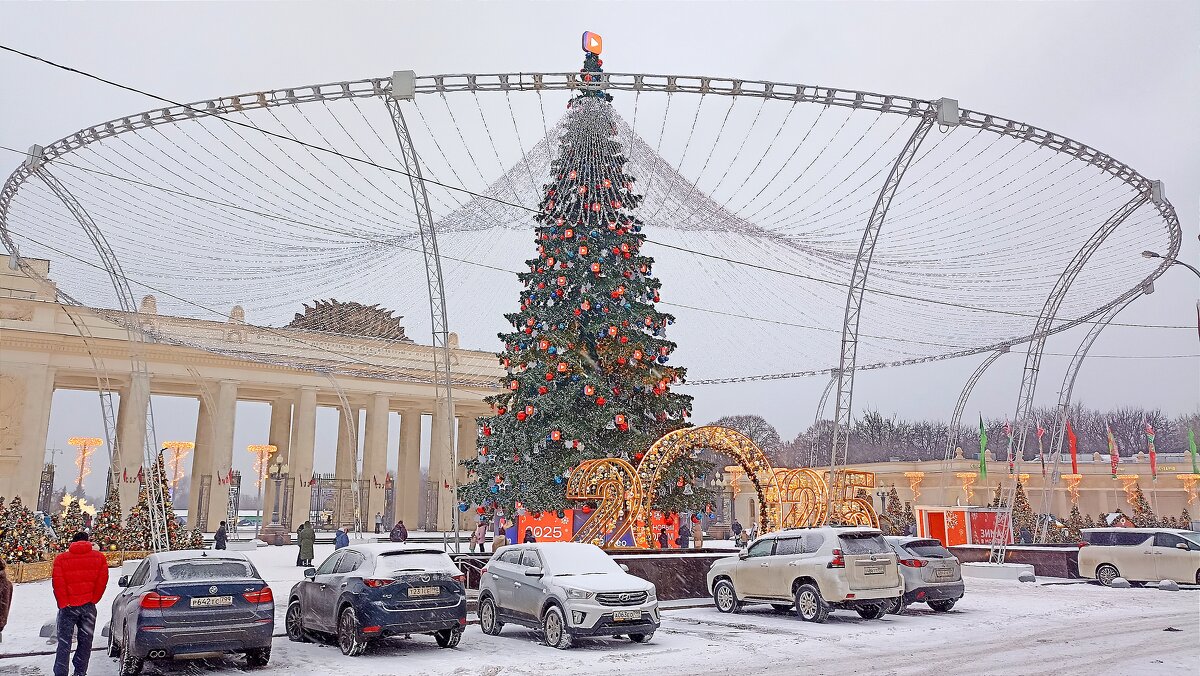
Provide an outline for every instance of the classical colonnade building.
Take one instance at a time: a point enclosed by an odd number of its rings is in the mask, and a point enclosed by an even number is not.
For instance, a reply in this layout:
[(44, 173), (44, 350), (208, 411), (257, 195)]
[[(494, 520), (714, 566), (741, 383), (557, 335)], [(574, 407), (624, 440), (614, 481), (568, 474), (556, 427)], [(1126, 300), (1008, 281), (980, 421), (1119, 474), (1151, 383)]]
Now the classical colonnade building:
[[(158, 315), (153, 296), (143, 299), (138, 318), (153, 336), (170, 336), (173, 340), (150, 340), (141, 346), (147, 374), (134, 376), (129, 331), (105, 318), (106, 312), (58, 304), (54, 283), (40, 282), (4, 265), (0, 267), (0, 496), (20, 495), (30, 505), (37, 499), (46, 448), (52, 398), (55, 389), (99, 390), (101, 381), (120, 398), (115, 423), (118, 444), (111, 462), (126, 511), (137, 498), (151, 394), (190, 397), (200, 400), (194, 450), (185, 480), (189, 483), (188, 513), (191, 524), (211, 532), (226, 514), (234, 454), (234, 434), (238, 401), (267, 402), (271, 408), (268, 442), (289, 468), (287, 479), (265, 481), (265, 508), (268, 521), (274, 505), (281, 505), (278, 521), (292, 529), (325, 507), (310, 502), (326, 486), (338, 505), (331, 517), (341, 524), (354, 522), (350, 484), (358, 467), (361, 492), (357, 509), (367, 525), (378, 512), (417, 525), (423, 415), (432, 415), (428, 482), (436, 501), (427, 498), (426, 528), (448, 528), (456, 501), (450, 488), (453, 471), (464, 481), (463, 469), (452, 466), (454, 442), (461, 460), (475, 455), (476, 417), (489, 413), (482, 399), (493, 392), (502, 372), (493, 353), (457, 349), (457, 338), (451, 333), (454, 421), (435, 394), (432, 347), (411, 342), (388, 312), (352, 304), (321, 304), (305, 313), (339, 318), (353, 328), (374, 327), (374, 336), (298, 327), (320, 325), (300, 317), (285, 329), (248, 325), (239, 306), (226, 321), (210, 321)], [(334, 477), (314, 481), (317, 407), (336, 407), (340, 415)], [(396, 449), (388, 449), (390, 412), (400, 414), (400, 440)], [(50, 276), (50, 262), (26, 259), (45, 276)], [(389, 475), (388, 453), (396, 454), (396, 474)], [(381, 340), (378, 326), (390, 326), (394, 335)], [(450, 424), (456, 428), (456, 441), (451, 443)], [(363, 439), (361, 460), (355, 441)], [(277, 484), (286, 495), (275, 498)]]

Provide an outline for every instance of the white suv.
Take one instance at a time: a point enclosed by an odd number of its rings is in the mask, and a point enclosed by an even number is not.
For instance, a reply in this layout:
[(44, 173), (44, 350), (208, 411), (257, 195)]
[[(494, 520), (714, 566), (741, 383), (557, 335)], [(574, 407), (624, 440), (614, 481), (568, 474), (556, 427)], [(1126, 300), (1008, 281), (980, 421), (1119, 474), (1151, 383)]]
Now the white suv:
[(794, 608), (798, 616), (807, 621), (825, 622), (831, 609), (854, 609), (864, 619), (878, 619), (903, 599), (904, 586), (898, 570), (896, 556), (877, 529), (860, 527), (825, 527), (808, 529), (790, 529), (763, 535), (737, 556), (716, 560), (707, 575), (708, 587), (720, 612), (737, 612), (744, 603), (769, 603), (780, 612)]
[(515, 545), (500, 547), (482, 570), (477, 614), (483, 632), (497, 636), (507, 621), (540, 630), (547, 644), (560, 649), (569, 648), (576, 636), (628, 636), (633, 642), (642, 643), (651, 639), (660, 622), (655, 585), (645, 580), (629, 574), (601, 549), (593, 544), (560, 542)]
[(1165, 580), (1172, 580), (1179, 583), (1200, 584), (1200, 532), (1163, 528), (1117, 528), (1083, 529), (1078, 558), (1079, 575), (1083, 578), (1095, 578), (1108, 587), (1117, 577), (1122, 577), (1134, 584)]

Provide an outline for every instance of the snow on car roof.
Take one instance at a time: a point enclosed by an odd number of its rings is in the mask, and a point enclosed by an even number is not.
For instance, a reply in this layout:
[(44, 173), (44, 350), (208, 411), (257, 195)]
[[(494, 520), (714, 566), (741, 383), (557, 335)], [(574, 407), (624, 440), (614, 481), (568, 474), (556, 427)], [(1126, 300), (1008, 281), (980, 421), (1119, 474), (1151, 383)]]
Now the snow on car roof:
[(160, 563), (197, 559), (204, 560), (213, 559), (228, 559), (248, 562), (249, 558), (240, 552), (208, 550), (179, 550), (153, 553), (146, 557)]
[(1155, 533), (1163, 532), (1175, 534), (1192, 533), (1197, 533), (1189, 529), (1167, 528), (1139, 527), (1097, 527), (1093, 528), (1083, 528), (1080, 532), (1100, 532), (1104, 531), (1111, 532)]
[(434, 553), (445, 554), (444, 550), (428, 545), (401, 543), (372, 543), (368, 544), (356, 544), (343, 548), (377, 556), (394, 553)]

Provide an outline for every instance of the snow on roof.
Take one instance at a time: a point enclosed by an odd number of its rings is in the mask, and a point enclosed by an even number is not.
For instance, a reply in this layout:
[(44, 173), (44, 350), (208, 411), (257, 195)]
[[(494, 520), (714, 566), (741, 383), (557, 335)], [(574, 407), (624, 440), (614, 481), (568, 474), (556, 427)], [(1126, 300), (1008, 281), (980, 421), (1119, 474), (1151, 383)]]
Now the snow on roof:
[(249, 558), (240, 552), (228, 551), (224, 550), (220, 551), (212, 550), (180, 550), (176, 551), (171, 551), (152, 553), (147, 557), (161, 563), (184, 560), (197, 559), (227, 559), (245, 561), (249, 561)]
[(346, 548), (377, 556), (382, 554), (409, 552), (423, 552), (444, 553), (444, 550), (439, 547), (425, 544), (393, 543), (369, 543), (365, 544), (353, 544)]

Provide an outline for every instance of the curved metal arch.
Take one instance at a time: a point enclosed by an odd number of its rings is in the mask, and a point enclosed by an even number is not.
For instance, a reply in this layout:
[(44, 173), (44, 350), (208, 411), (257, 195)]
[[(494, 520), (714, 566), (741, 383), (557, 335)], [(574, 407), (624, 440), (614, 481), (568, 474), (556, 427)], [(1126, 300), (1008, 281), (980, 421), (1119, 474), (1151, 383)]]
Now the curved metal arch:
[[(878, 196), (863, 234), (848, 290), (843, 324), (840, 359), (837, 371), (838, 384), (829, 469), (831, 477), (836, 476), (846, 463), (860, 320), (863, 296), (872, 256), (890, 204), (900, 184), (904, 173), (915, 157), (916, 151), (935, 121), (935, 113), (931, 108), (922, 116), (896, 160)], [(832, 510), (832, 492), (827, 496), (828, 506)], [(847, 427), (843, 435), (842, 424)]]
[[(476, 74), (416, 76), (414, 80), (414, 94), (457, 92), (587, 90), (600, 89), (745, 96), (868, 110), (921, 117), (933, 110), (934, 102), (892, 95), (808, 85), (698, 76), (605, 73), (602, 79), (584, 83), (577, 72)], [(62, 138), (39, 150), (47, 162), (88, 145), (119, 134), (206, 116), (304, 103), (387, 96), (391, 87), (390, 78), (369, 78), (357, 80), (266, 90), (160, 108), (94, 125)], [(1143, 192), (1154, 189), (1154, 183), (1123, 163), (1087, 145), (1036, 126), (966, 109), (959, 109), (959, 125), (1027, 141), (1085, 161)], [(925, 363), (994, 351), (1006, 344), (1023, 344), (1090, 321), (1136, 294), (1164, 273), (1179, 250), (1182, 236), (1176, 212), (1167, 199), (1154, 201), (1167, 227), (1170, 239), (1169, 250), (1160, 265), (1136, 286), (1110, 302), (1081, 317), (1049, 328), (1047, 332), (944, 354), (863, 365), (860, 370)], [(0, 190), (0, 239), (13, 256), (20, 254), (8, 230), (7, 217), (13, 197), (32, 172), (23, 163), (12, 172)], [(693, 385), (806, 377), (828, 371), (828, 367), (817, 370), (693, 381)]]
[[(85, 231), (103, 262), (117, 295), (122, 310), (131, 320), (127, 326), (130, 341), (131, 387), (140, 387), (143, 382), (149, 389), (149, 373), (143, 354), (144, 333), (137, 317), (138, 310), (134, 296), (114, 252), (102, 232), (71, 192), (45, 167), (40, 158), (31, 157), (26, 163), (32, 175), (41, 180), (63, 203)], [(165, 501), (161, 483), (148, 476), (145, 482), (147, 492), (149, 531), (148, 544), (151, 551), (164, 551), (170, 548)], [(159, 457), (151, 400), (147, 390), (147, 409), (145, 419), (143, 458), (146, 467), (152, 467)], [(19, 265), (32, 270), (30, 266), (16, 257)]]
[[(1092, 346), (1103, 331), (1118, 314), (1140, 297), (1139, 293), (1112, 308), (1098, 321), (1089, 330), (1075, 351), (1069, 364), (1060, 390), (1056, 416), (1051, 438), (1051, 456), (1052, 468), (1050, 482), (1051, 487), (1057, 487), (1061, 479), (1060, 466), (1062, 448), (1067, 420), (1075, 382), (1084, 360)], [(1042, 502), (1039, 515), (1037, 542), (1045, 542), (1048, 528), (1052, 490), (1043, 490)]]
[(813, 428), (813, 433), (808, 464), (810, 468), (816, 466), (819, 450), (819, 431), (818, 427), (821, 421), (828, 399), (833, 388), (838, 382), (838, 372), (833, 370), (829, 381), (826, 385), (819, 400), (815, 416)]
[(961, 420), (965, 405), (975, 386), (985, 371), (1001, 356), (1009, 352), (1008, 346), (1004, 346), (990, 354), (976, 369), (966, 381), (954, 408), (950, 422), (947, 444), (944, 460), (948, 462), (953, 457), (961, 431)]

